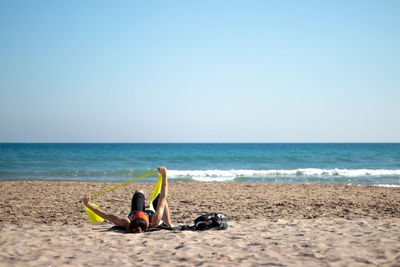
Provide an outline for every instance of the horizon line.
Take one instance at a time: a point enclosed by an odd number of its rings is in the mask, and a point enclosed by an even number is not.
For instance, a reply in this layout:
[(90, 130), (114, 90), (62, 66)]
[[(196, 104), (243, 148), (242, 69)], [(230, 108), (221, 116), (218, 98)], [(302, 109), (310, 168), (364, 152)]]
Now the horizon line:
[(363, 141), (357, 142), (359, 141), (337, 141), (315, 142), (298, 142), (294, 141), (286, 142), (1, 142), (0, 140), (0, 144), (400, 144), (400, 141), (390, 141), (386, 142), (380, 141), (371, 141), (367, 142)]

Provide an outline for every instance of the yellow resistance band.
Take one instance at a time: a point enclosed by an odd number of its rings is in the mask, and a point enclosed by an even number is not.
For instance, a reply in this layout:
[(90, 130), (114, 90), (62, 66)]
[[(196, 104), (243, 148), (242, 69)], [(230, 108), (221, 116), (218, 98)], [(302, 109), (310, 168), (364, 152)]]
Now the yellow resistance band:
[(104, 191), (91, 196), (91, 198), (94, 198), (102, 194), (113, 190), (117, 188), (121, 187), (138, 180), (154, 174), (158, 172), (156, 171), (152, 171), (154, 172), (149, 173), (135, 179), (122, 184), (116, 186), (108, 189)]
[(151, 210), (155, 212), (154, 205), (153, 207), (153, 202), (157, 197), (160, 193), (162, 184), (162, 176), (161, 173), (154, 189), (153, 190), (151, 195), (149, 207), (150, 209)]
[[(102, 194), (110, 191), (128, 184), (133, 182), (151, 175), (157, 173), (157, 171), (154, 171), (150, 173), (137, 178), (133, 180), (127, 182), (108, 189), (104, 191), (91, 196), (91, 198), (94, 198)], [(92, 224), (96, 224), (94, 223), (105, 221), (101, 217), (96, 214), (84, 205), (86, 211), (88, 216), (91, 223)], [(155, 198), (156, 196), (152, 197), (155, 193), (154, 191), (158, 190), (158, 194), (160, 192), (161, 182), (161, 176), (162, 178), (161, 174), (157, 183), (155, 190), (153, 190), (153, 193), (151, 199), (151, 203)], [(92, 203), (91, 205), (97, 208), (98, 208), (98, 206)]]

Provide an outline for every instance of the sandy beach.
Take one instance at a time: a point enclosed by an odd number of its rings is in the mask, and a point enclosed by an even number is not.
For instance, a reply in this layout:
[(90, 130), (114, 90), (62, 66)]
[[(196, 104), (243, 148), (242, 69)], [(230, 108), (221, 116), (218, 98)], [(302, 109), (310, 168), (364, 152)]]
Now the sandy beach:
[[(217, 183), (170, 183), (168, 200), (174, 225), (192, 224), (193, 219), (205, 212), (220, 212), (228, 218), (229, 230), (200, 232), (163, 230), (141, 234), (128, 234), (109, 230), (112, 224), (106, 222), (91, 226), (82, 205), (79, 200), (83, 195), (96, 193), (116, 185), (110, 183), (61, 182), (0, 182), (0, 266), (93, 266), (97, 265), (118, 266), (128, 266), (141, 263), (152, 266), (208, 266), (225, 265), (256, 266), (260, 265), (273, 266), (361, 266), (365, 265), (400, 266), (400, 188), (334, 185), (284, 185)], [(108, 212), (120, 216), (127, 216), (132, 194), (135, 189), (143, 189), (148, 199), (154, 184), (131, 184), (98, 197), (92, 201)]]

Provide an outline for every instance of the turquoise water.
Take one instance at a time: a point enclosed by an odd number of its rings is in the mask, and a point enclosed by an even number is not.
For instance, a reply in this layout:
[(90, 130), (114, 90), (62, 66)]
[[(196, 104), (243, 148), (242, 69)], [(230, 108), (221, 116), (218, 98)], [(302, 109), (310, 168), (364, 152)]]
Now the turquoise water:
[[(149, 172), (159, 165), (168, 167), (169, 181), (202, 181), (225, 182), (266, 183), (333, 183), (367, 185), (400, 186), (400, 144), (277, 144), (272, 144), (0, 144), (0, 180), (43, 180), (124, 182)], [(144, 179), (140, 182), (155, 182), (156, 176)]]

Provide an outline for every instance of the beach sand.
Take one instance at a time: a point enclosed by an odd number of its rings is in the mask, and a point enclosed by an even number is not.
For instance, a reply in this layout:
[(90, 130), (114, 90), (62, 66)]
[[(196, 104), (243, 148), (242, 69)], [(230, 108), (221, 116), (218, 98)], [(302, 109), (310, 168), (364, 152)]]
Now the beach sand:
[[(80, 200), (86, 194), (94, 194), (115, 185), (111, 183), (57, 182), (22, 182), (0, 182), (0, 266), (93, 266), (97, 265), (124, 266), (143, 264), (150, 266), (217, 266), (221, 265), (260, 266), (362, 266), (367, 265), (400, 266), (400, 188), (334, 185), (278, 185), (222, 183), (170, 183), (168, 201), (171, 211), (172, 222), (176, 225), (193, 223), (193, 219), (206, 212), (220, 212), (228, 218), (229, 230), (200, 232), (163, 230), (141, 234), (130, 234), (109, 230), (112, 224), (106, 222), (91, 226)], [(132, 193), (137, 189), (143, 189), (148, 199), (154, 184), (131, 184), (100, 196), (92, 201), (108, 212), (120, 216), (126, 216), (129, 210)]]

